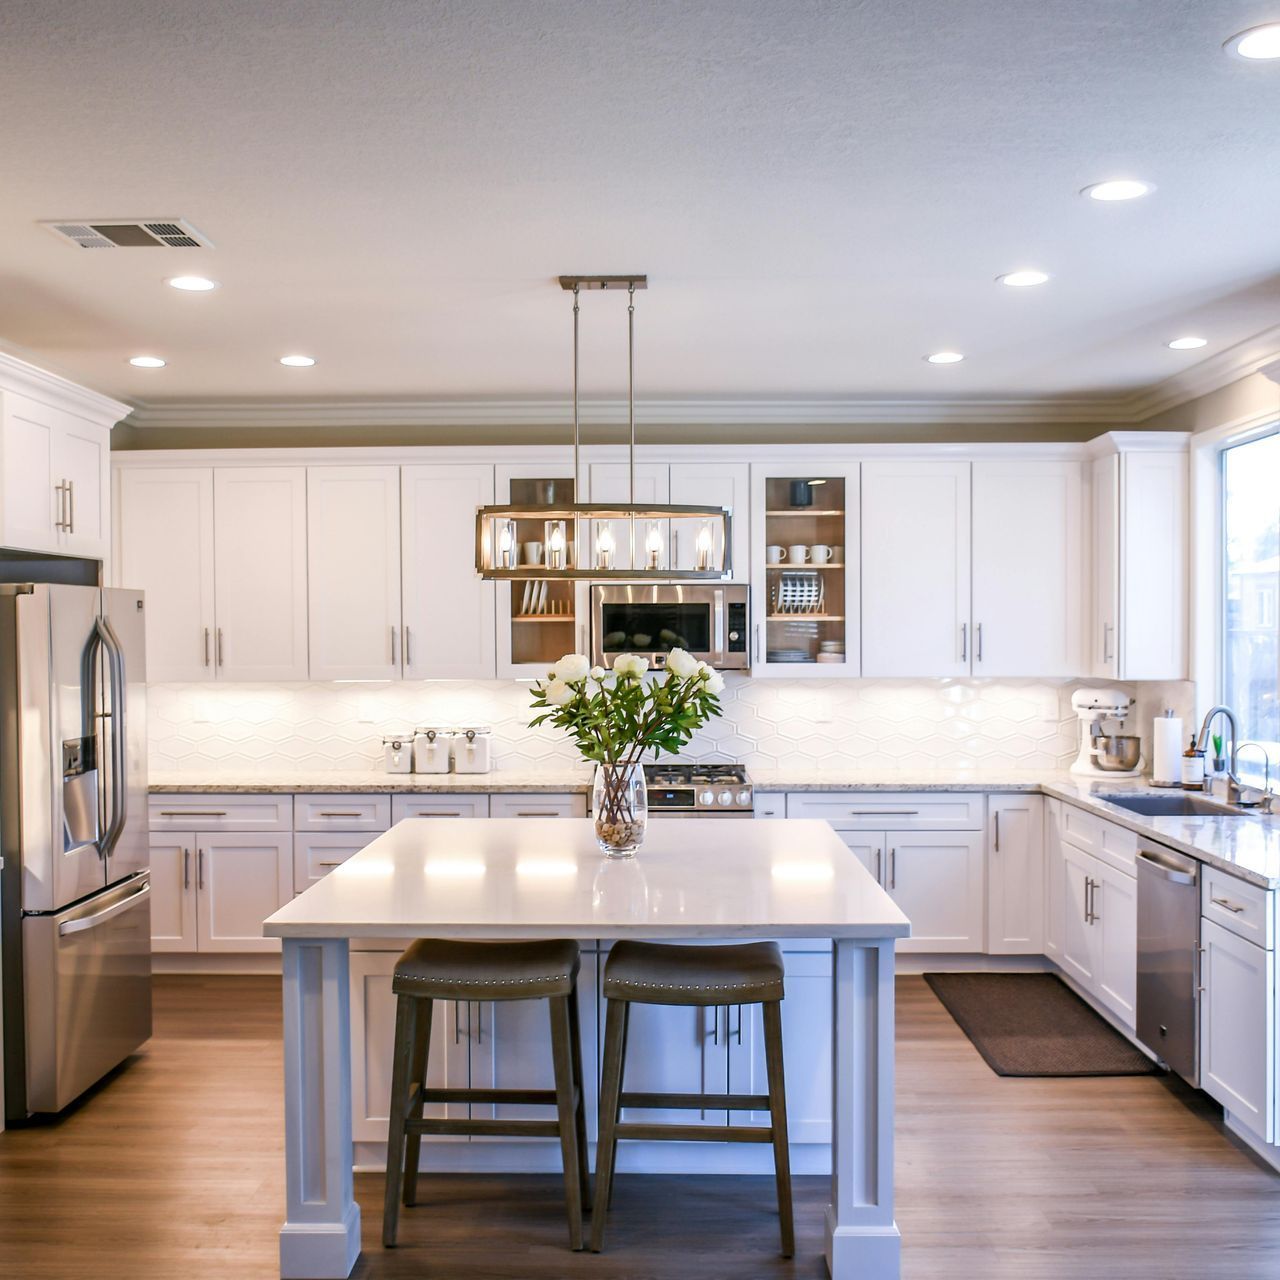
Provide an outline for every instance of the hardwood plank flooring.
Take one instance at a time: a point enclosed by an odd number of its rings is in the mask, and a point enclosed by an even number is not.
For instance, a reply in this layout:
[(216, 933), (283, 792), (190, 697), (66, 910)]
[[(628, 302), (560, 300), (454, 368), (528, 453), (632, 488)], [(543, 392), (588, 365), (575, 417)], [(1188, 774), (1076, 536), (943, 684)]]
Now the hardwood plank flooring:
[[(1280, 1275), (1280, 1180), (1225, 1134), (1213, 1104), (1174, 1081), (1148, 1077), (1070, 1080), (1002, 1079), (992, 1074), (919, 977), (899, 979), (897, 1215), (904, 1234), (904, 1280), (1262, 1280)], [(156, 981), (156, 1034), (148, 1049), (60, 1120), (0, 1134), (0, 1277), (25, 1280), (272, 1280), (282, 1207), (280, 993), (275, 979), (158, 977)], [(362, 1174), (355, 1180), (364, 1215), (366, 1251), (355, 1273), (361, 1280), (550, 1280), (595, 1276), (611, 1280), (816, 1280), (826, 1274), (820, 1251), (826, 1179), (796, 1179), (797, 1258), (787, 1263), (776, 1257), (777, 1227), (769, 1178), (620, 1177), (603, 1255), (568, 1253), (559, 1177), (422, 1177), (422, 1207), (403, 1213), (400, 1249), (384, 1252), (379, 1242), (382, 1177)]]

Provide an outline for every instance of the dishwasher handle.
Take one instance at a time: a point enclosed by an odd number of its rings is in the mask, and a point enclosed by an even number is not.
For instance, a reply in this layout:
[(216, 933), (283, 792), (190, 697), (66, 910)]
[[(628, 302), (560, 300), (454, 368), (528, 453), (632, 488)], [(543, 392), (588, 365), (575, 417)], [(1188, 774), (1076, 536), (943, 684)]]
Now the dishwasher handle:
[(1137, 857), (1145, 866), (1146, 870), (1176, 884), (1191, 886), (1197, 883), (1197, 867), (1193, 862), (1189, 871), (1181, 858), (1176, 860), (1172, 856), (1147, 848), (1138, 850)]

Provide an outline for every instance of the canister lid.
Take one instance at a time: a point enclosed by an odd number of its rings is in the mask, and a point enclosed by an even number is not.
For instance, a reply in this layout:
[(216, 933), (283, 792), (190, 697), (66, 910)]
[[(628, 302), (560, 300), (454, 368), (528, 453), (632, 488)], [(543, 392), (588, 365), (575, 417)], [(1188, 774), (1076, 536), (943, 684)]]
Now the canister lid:
[(411, 737), (408, 735), (401, 734), (399, 735), (384, 735), (382, 739), (382, 744), (397, 749), (403, 748), (406, 743), (411, 742)]
[(492, 731), (492, 727), (488, 725), (463, 725), (454, 730), (455, 733), (465, 736), (491, 735)]

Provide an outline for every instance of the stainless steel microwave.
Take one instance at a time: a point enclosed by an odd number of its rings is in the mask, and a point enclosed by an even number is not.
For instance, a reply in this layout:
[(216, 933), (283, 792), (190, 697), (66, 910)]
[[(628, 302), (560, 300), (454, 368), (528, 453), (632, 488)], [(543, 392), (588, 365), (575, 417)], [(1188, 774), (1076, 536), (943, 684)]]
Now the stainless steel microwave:
[(744, 584), (692, 583), (642, 584), (638, 583), (596, 584), (591, 587), (591, 633), (594, 664), (608, 666), (617, 654), (628, 652), (647, 657), (654, 668), (665, 667), (667, 653), (679, 647), (719, 670), (746, 670), (749, 666), (748, 633), (748, 586)]

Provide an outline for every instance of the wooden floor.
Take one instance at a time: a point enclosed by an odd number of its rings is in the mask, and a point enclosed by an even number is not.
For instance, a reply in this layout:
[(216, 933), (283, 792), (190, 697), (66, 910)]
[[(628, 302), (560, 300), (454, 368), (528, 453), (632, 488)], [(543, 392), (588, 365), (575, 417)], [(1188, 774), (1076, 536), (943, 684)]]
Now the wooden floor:
[[(1257, 1280), (1280, 1276), (1280, 1181), (1224, 1135), (1216, 1112), (1201, 1096), (1162, 1079), (1010, 1080), (993, 1075), (920, 979), (899, 980), (898, 1203), (906, 1280)], [(59, 1122), (0, 1134), (0, 1276), (20, 1280), (258, 1280), (274, 1278), (282, 1198), (279, 984), (270, 978), (161, 978), (156, 980), (156, 1036), (146, 1050)], [(381, 1177), (362, 1174), (356, 1186), (364, 1213), (366, 1251), (355, 1274), (363, 1280), (555, 1280), (603, 1276), (613, 1280), (746, 1280), (825, 1276), (820, 1250), (826, 1179), (797, 1180), (798, 1257), (789, 1264), (777, 1259), (771, 1182), (758, 1178), (620, 1177), (604, 1255), (567, 1253), (558, 1177), (422, 1179), (423, 1196), (435, 1202), (403, 1215), (400, 1248), (387, 1253), (379, 1245)]]

